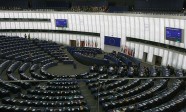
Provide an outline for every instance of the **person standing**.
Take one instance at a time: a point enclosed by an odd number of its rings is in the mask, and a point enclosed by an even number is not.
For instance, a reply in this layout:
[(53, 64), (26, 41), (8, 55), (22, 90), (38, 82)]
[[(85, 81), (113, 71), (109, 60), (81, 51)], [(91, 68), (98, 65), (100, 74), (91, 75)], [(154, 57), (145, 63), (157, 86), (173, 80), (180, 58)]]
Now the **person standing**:
[(30, 34), (28, 34), (28, 38), (30, 41)]
[(27, 38), (27, 35), (25, 33), (24, 37)]

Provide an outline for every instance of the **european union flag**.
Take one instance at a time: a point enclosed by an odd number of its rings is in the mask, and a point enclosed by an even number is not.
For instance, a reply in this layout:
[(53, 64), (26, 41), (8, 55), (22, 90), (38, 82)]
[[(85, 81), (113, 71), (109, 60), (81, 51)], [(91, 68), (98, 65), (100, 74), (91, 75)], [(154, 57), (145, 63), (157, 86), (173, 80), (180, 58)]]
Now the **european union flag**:
[(112, 37), (106, 36), (105, 37), (104, 44), (106, 45), (117, 46), (115, 47), (120, 47), (121, 38)]

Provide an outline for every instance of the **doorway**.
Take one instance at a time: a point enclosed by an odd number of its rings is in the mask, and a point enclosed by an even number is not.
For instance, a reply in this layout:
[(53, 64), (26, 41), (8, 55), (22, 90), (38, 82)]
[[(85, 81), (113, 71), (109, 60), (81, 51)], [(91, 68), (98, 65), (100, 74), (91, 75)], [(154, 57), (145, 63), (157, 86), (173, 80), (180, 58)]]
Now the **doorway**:
[(76, 47), (76, 40), (70, 40), (70, 46), (72, 47)]
[(162, 57), (155, 55), (153, 57), (153, 64), (159, 66), (161, 66), (162, 61)]
[(143, 62), (147, 62), (148, 53), (144, 52), (143, 53)]
[(80, 47), (85, 47), (85, 41), (80, 41)]

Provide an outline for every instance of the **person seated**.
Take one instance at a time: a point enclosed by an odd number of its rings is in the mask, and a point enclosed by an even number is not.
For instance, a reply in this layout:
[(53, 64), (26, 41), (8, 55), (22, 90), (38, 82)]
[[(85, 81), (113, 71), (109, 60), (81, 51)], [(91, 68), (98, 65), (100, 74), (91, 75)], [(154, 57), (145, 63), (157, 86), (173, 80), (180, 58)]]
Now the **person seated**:
[(29, 58), (32, 59), (33, 57), (33, 55), (30, 51), (29, 53)]
[(80, 106), (80, 111), (83, 111), (84, 110), (83, 106)]
[(168, 69), (170, 69), (169, 63), (167, 66)]
[(133, 67), (129, 67), (128, 73), (128, 77), (133, 77), (134, 75), (134, 68)]
[(116, 54), (116, 50), (115, 52), (113, 49), (112, 54), (116, 56), (117, 52)]
[(150, 72), (149, 68), (147, 67), (143, 68), (145, 69), (145, 72), (146, 76), (149, 76)]
[(114, 73), (114, 67), (110, 66), (108, 69), (108, 74), (113, 75)]
[(124, 67), (119, 67), (117, 73), (118, 74), (122, 74), (124, 71)]
[(104, 73), (105, 71), (105, 67), (104, 66), (100, 66), (99, 69), (99, 73)]
[(90, 72), (93, 72), (94, 70), (94, 66), (90, 66)]

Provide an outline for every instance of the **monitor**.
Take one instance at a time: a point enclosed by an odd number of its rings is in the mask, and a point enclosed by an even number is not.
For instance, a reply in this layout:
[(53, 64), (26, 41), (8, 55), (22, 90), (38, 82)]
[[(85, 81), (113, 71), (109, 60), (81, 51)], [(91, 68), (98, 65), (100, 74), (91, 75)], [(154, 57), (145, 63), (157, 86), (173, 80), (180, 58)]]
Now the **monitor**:
[(67, 27), (67, 19), (56, 19), (56, 27)]
[(176, 28), (166, 27), (166, 40), (169, 40), (178, 42), (182, 42), (182, 29), (178, 28)]

